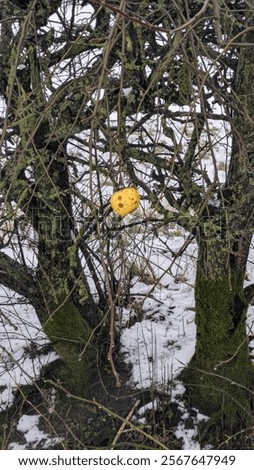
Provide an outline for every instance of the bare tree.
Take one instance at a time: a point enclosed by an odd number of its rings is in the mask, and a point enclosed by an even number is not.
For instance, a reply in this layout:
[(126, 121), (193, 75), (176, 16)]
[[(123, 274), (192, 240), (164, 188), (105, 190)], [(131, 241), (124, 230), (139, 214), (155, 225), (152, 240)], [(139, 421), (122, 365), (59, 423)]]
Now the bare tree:
[[(13, 220), (17, 228), (0, 251), (0, 283), (24, 296), (33, 304), (44, 328), (68, 370), (68, 380), (74, 384), (87, 382), (98, 346), (98, 334), (106, 320), (110, 330), (109, 356), (112, 360), (114, 274), (110, 273), (107, 246), (108, 228), (105, 224), (105, 210), (111, 190), (130, 184), (139, 188), (144, 204), (156, 211), (159, 226), (175, 221), (187, 230), (190, 239), (196, 238), (199, 250), (195, 291), (197, 335), (196, 353), (183, 376), (190, 394), (191, 403), (212, 416), (209, 424), (218, 426), (220, 434), (233, 432), (250, 423), (253, 373), (246, 335), (246, 312), (254, 291), (253, 284), (244, 289), (247, 260), (252, 236), (253, 213), (253, 80), (254, 76), (253, 25), (254, 1), (190, 2), (183, 0), (154, 2), (142, 1), (34, 1), (28, 2), (2, 1), (0, 54), (2, 66), (0, 76), (2, 102), (1, 133), (2, 152), (1, 187), (6, 220)], [(32, 268), (27, 265), (20, 239), (20, 224), (17, 209), (34, 234), (32, 247), (39, 263)], [(226, 178), (221, 177), (217, 154), (220, 147), (224, 148)], [(19, 251), (14, 257), (4, 251), (7, 242), (10, 247), (16, 232)], [(219, 122), (223, 136), (221, 143), (213, 134), (214, 124)], [(100, 240), (96, 253), (89, 243), (94, 233)], [(91, 276), (95, 287), (92, 293), (86, 276)], [(205, 158), (210, 158), (210, 171), (206, 167)]]

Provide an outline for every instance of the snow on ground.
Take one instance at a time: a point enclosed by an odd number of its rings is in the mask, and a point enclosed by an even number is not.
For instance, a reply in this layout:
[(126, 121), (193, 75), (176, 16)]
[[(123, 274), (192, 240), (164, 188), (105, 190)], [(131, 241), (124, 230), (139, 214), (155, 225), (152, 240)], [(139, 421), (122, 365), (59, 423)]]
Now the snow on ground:
[[(124, 328), (122, 336), (122, 352), (124, 353), (126, 362), (132, 363), (132, 382), (138, 386), (146, 388), (152, 386), (165, 386), (176, 377), (184, 366), (188, 363), (194, 352), (195, 340), (194, 305), (193, 289), (195, 273), (192, 260), (195, 255), (196, 245), (191, 243), (181, 259), (176, 261), (176, 265), (170, 268), (171, 274), (168, 270), (172, 262), (160, 254), (158, 260), (158, 277), (162, 276), (160, 272), (162, 269), (164, 273), (159, 283), (151, 294), (151, 287), (136, 281), (131, 290), (131, 296), (137, 300), (141, 298), (143, 317), (141, 322), (136, 322), (131, 328)], [(170, 239), (172, 251), (178, 251), (183, 243), (183, 238), (178, 236)], [(126, 308), (122, 321), (127, 323), (130, 313)], [(158, 247), (152, 249), (157, 251)], [(155, 253), (151, 254), (152, 259)]]
[[(149, 266), (154, 275), (152, 280), (147, 273), (133, 278), (131, 287), (129, 305), (123, 309), (121, 322), (122, 326), (121, 347), (124, 359), (131, 367), (131, 385), (137, 388), (145, 388), (152, 387), (168, 393), (170, 401), (175, 401), (181, 410), (182, 415), (175, 433), (177, 438), (182, 438), (184, 449), (199, 449), (199, 444), (195, 439), (198, 421), (207, 419), (196, 410), (192, 417), (192, 428), (188, 427), (190, 415), (185, 408), (181, 398), (184, 388), (177, 378), (183, 367), (187, 365), (193, 354), (195, 346), (194, 291), (196, 244), (192, 242), (187, 247), (183, 254), (172, 262), (172, 257), (164, 247), (167, 242), (173, 253), (178, 253), (186, 240), (182, 233), (172, 231), (172, 234), (162, 235), (159, 239), (152, 237), (146, 239), (146, 247), (142, 246), (142, 239), (135, 235), (136, 248), (142, 251), (144, 260), (149, 255)], [(1, 341), (0, 354), (0, 409), (3, 410), (12, 404), (14, 397), (13, 392), (19, 384), (31, 383), (39, 374), (41, 367), (57, 357), (55, 353), (47, 352), (48, 341), (32, 308), (24, 302), (13, 292), (0, 288), (0, 337)], [(23, 436), (26, 443), (22, 445), (11, 443), (9, 449), (26, 448), (46, 448), (52, 446), (52, 440), (39, 431), (39, 416), (35, 415), (29, 416), (23, 415), (18, 424), (18, 430)], [(254, 307), (250, 305), (247, 327), (248, 334), (254, 336)], [(251, 260), (248, 264), (248, 283), (253, 280), (254, 266)], [(139, 409), (137, 418), (142, 422), (145, 410)], [(252, 250), (250, 256), (250, 260), (254, 259)], [(250, 344), (254, 349), (254, 339)]]
[[(181, 396), (185, 390), (181, 383), (177, 381), (177, 377), (181, 371), (188, 363), (194, 353), (196, 331), (194, 315), (194, 290), (196, 247), (195, 243), (189, 244), (182, 256), (178, 258), (172, 264), (172, 258), (165, 257), (165, 245), (158, 246), (155, 242), (151, 248), (150, 259), (157, 268), (157, 276), (160, 280), (154, 289), (149, 286), (143, 284), (137, 280), (131, 290), (131, 295), (134, 299), (145, 298), (141, 300), (142, 308), (142, 321), (136, 322), (133, 326), (124, 328), (121, 339), (122, 351), (126, 362), (131, 365), (131, 384), (139, 388), (154, 388), (167, 393), (171, 402), (176, 402), (182, 414), (180, 421), (175, 432), (176, 437), (183, 440), (183, 449), (199, 449), (200, 447), (196, 439), (198, 422), (208, 418), (196, 412), (196, 417), (192, 419), (191, 429), (186, 423), (190, 416), (181, 400)], [(170, 235), (164, 238), (169, 239), (170, 249), (177, 254), (185, 242), (184, 236)], [(132, 310), (125, 309), (122, 322), (127, 324)], [(139, 410), (139, 423), (142, 418), (147, 407)]]
[[(135, 235), (135, 245), (138, 251), (143, 253), (143, 257), (149, 256), (150, 268), (154, 275), (153, 284), (149, 284), (149, 278), (145, 283), (137, 276), (132, 280), (131, 303), (123, 312), (122, 319), (122, 350), (126, 362), (132, 364), (132, 385), (139, 388), (146, 388), (152, 386), (171, 392), (171, 398), (177, 395), (183, 387), (174, 380), (182, 369), (189, 361), (194, 351), (195, 339), (194, 307), (193, 290), (195, 272), (194, 265), (196, 247), (194, 243), (190, 244), (183, 255), (173, 263), (165, 247), (165, 243), (169, 242), (172, 251), (177, 252), (182, 246), (185, 241), (183, 237), (179, 235), (163, 235), (160, 241), (151, 237), (146, 239), (146, 247), (142, 245), (143, 241), (141, 235)], [(0, 329), (1, 347), (0, 352), (1, 356), (0, 373), (1, 400), (0, 405), (2, 410), (11, 405), (14, 397), (13, 392), (18, 384), (30, 383), (37, 377), (42, 366), (57, 357), (54, 353), (39, 354), (48, 343), (33, 309), (19, 298), (15, 293), (2, 288), (0, 292), (1, 300)], [(21, 446), (14, 443), (10, 444), (10, 449), (43, 446), (51, 445), (45, 436), (39, 433), (38, 426), (39, 420), (38, 416), (23, 416), (19, 422), (18, 429), (24, 437), (27, 443)], [(194, 434), (195, 430), (189, 432), (185, 429), (183, 417), (176, 433), (182, 436), (186, 447), (194, 445), (190, 433)], [(130, 320), (137, 312), (137, 306), (142, 312), (142, 319), (129, 327)]]
[(62, 440), (57, 437), (55, 438), (49, 438), (46, 433), (45, 433), (39, 429), (39, 425), (40, 419), (39, 415), (26, 415), (24, 414), (19, 420), (17, 427), (17, 431), (21, 433), (25, 442), (24, 444), (18, 444), (14, 442), (9, 444), (9, 450), (39, 449), (46, 449), (51, 448)]
[(0, 411), (3, 411), (13, 403), (14, 397), (13, 393), (18, 385), (27, 384), (32, 383), (34, 379), (38, 377), (41, 369), (44, 365), (58, 357), (53, 351), (48, 352), (49, 341), (42, 330), (40, 323), (33, 309), (25, 300), (20, 298), (14, 292), (0, 287), (0, 388), (1, 392), (0, 397)]

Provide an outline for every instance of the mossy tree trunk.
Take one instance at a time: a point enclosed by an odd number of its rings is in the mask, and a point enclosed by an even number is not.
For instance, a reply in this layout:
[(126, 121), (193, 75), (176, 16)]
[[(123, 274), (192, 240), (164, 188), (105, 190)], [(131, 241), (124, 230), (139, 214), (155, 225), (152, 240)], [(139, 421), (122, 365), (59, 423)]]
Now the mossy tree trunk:
[[(253, 30), (247, 30), (242, 38), (243, 43), (240, 49), (233, 86), (231, 115), (232, 147), (230, 163), (225, 184), (218, 191), (216, 204), (208, 202), (198, 223), (197, 239), (199, 251), (197, 266), (195, 289), (197, 339), (195, 355), (183, 376), (188, 389), (191, 403), (212, 417), (209, 424), (216, 424), (222, 434), (230, 434), (250, 424), (253, 395), (253, 368), (250, 357), (246, 329), (246, 315), (249, 301), (244, 284), (247, 260), (254, 226), (253, 207), (254, 181), (253, 177), (254, 157), (254, 48), (247, 45), (253, 43)], [(253, 13), (249, 12), (250, 18), (253, 22)]]
[(45, 331), (64, 364), (64, 378), (70, 385), (84, 389), (89, 382), (89, 378), (94, 369), (96, 354), (95, 350), (94, 337), (92, 333), (93, 327), (98, 324), (98, 310), (93, 302), (89, 288), (77, 253), (78, 247), (73, 235), (73, 220), (70, 193), (70, 187), (65, 153), (63, 149), (59, 150), (56, 145), (40, 151), (40, 143), (38, 139), (36, 147), (37, 153), (35, 176), (34, 194), (37, 200), (37, 207), (34, 223), (39, 237), (38, 246), (37, 291), (41, 302), (36, 309)]
[(222, 232), (214, 237), (202, 234), (199, 240), (199, 255), (197, 265), (195, 288), (196, 318), (197, 333), (195, 354), (183, 376), (188, 390), (191, 404), (210, 417), (209, 424), (213, 426), (212, 436), (216, 437), (215, 428), (218, 427), (218, 435), (225, 434), (230, 434), (247, 426), (251, 421), (253, 370), (249, 353), (246, 325), (246, 315), (248, 304), (246, 299), (243, 285), (245, 276), (244, 266), (250, 240), (250, 236), (246, 239), (242, 248), (242, 254), (238, 253), (241, 262), (237, 264), (234, 256)]
[[(40, 62), (36, 44), (36, 21), (40, 22), (39, 16), (34, 17), (31, 9), (24, 18), (24, 34), (20, 40), (18, 36), (13, 39), (12, 50), (4, 78), (7, 91), (11, 86), (12, 92), (9, 101), (10, 121), (15, 121), (19, 138), (16, 150), (5, 166), (1, 191), (9, 196), (9, 202), (15, 200), (18, 207), (24, 211), (26, 219), (33, 227), (38, 237), (37, 252), (38, 266), (33, 270), (20, 269), (21, 263), (16, 262), (15, 289), (27, 297), (35, 308), (44, 330), (51, 341), (63, 364), (60, 379), (64, 379), (70, 385), (85, 390), (89, 382), (89, 377), (93, 373), (96, 359), (95, 345), (93, 330), (99, 323), (99, 310), (93, 301), (78, 253), (78, 244), (75, 239), (72, 210), (71, 187), (69, 179), (68, 158), (65, 135), (62, 139), (52, 134), (52, 116), (45, 96)], [(11, 288), (13, 280), (10, 276), (13, 261), (6, 256), (1, 258), (6, 267), (1, 281), (7, 286)], [(19, 47), (23, 50), (28, 65), (27, 74), (22, 75), (16, 72)], [(25, 174), (28, 167), (31, 178)], [(57, 123), (54, 128), (57, 135)], [(56, 9), (60, 2), (55, 2)]]

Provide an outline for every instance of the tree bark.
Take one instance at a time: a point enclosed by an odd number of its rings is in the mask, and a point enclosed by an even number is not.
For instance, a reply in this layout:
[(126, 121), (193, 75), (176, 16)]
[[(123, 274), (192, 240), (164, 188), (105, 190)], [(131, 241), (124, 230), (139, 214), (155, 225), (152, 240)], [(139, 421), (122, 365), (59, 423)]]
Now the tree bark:
[[(78, 248), (73, 233), (73, 221), (69, 179), (65, 152), (56, 145), (52, 148), (49, 144), (48, 150), (37, 151), (37, 161), (39, 156), (39, 161), (36, 167), (34, 192), (37, 197), (38, 211), (36, 219), (38, 219), (38, 261), (37, 278), (38, 288), (42, 301), (41, 306), (37, 311), (45, 331), (65, 365), (64, 379), (72, 386), (81, 388), (84, 392), (89, 382), (89, 377), (93, 373), (96, 361), (95, 340), (92, 329), (99, 324), (99, 314), (98, 309), (93, 301), (77, 252)], [(40, 147), (39, 141), (36, 149)]]
[[(37, 253), (38, 265), (32, 270), (7, 257), (4, 253), (0, 253), (0, 282), (28, 298), (34, 307), (43, 327), (64, 365), (60, 376), (77, 390), (77, 386), (84, 390), (89, 381), (89, 376), (94, 370), (97, 344), (92, 330), (100, 325), (100, 313), (92, 297), (78, 254), (78, 247), (74, 235), (71, 193), (66, 146), (69, 130), (77, 119), (77, 99), (80, 105), (84, 100), (84, 90), (81, 94), (76, 80), (70, 81), (70, 88), (64, 85), (62, 93), (58, 90), (60, 98), (52, 103), (47, 101), (44, 91), (44, 82), (36, 29), (46, 24), (48, 17), (63, 3), (58, 0), (50, 3), (48, 0), (25, 13), (20, 32), (10, 41), (11, 29), (6, 27), (2, 30), (1, 41), (4, 45), (11, 42), (9, 55), (2, 51), (4, 66), (0, 73), (0, 80), (3, 85), (3, 92), (9, 105), (9, 125), (14, 126), (19, 138), (16, 150), (7, 161), (1, 174), (1, 193), (8, 195), (9, 203), (15, 201), (18, 207), (23, 210), (27, 221), (32, 225), (38, 237)], [(73, 92), (73, 114), (61, 115), (61, 106), (68, 101), (65, 95)], [(25, 68), (19, 69), (19, 55), (23, 51)], [(67, 124), (61, 139), (59, 130), (66, 118)], [(51, 112), (53, 107), (56, 112), (52, 134), (52, 116)], [(25, 172), (28, 164), (33, 178), (26, 177)], [(8, 18), (8, 5), (5, 12)], [(102, 58), (98, 63), (103, 64)]]
[(0, 252), (0, 283), (6, 287), (31, 300), (34, 294), (34, 290), (36, 285), (33, 278), (33, 270), (24, 266), (6, 254), (7, 253)]
[[(183, 373), (183, 379), (187, 387), (191, 404), (210, 417), (207, 430), (211, 427), (213, 437), (220, 437), (225, 434), (231, 435), (251, 423), (251, 410), (253, 395), (252, 389), (254, 372), (249, 353), (246, 329), (246, 316), (248, 304), (243, 288), (245, 273), (244, 266), (240, 270), (232, 255), (232, 250), (223, 236), (217, 234), (214, 238), (205, 234), (198, 240), (199, 248), (195, 287), (196, 321), (197, 331), (195, 355)], [(239, 257), (246, 260), (246, 253), (238, 253)], [(248, 252), (246, 244), (244, 249)]]
[[(251, 411), (253, 403), (253, 368), (249, 354), (246, 330), (246, 315), (250, 296), (244, 286), (246, 266), (253, 230), (253, 194), (254, 186), (253, 173), (254, 151), (254, 96), (253, 89), (254, 67), (254, 47), (244, 46), (253, 42), (253, 29), (247, 29), (242, 38), (243, 44), (239, 51), (239, 58), (232, 90), (231, 128), (232, 132), (232, 149), (229, 170), (225, 186), (218, 191), (219, 207), (208, 207), (206, 221), (200, 221), (198, 243), (199, 253), (197, 267), (195, 289), (197, 335), (195, 354), (183, 376), (189, 390), (192, 404), (210, 416), (209, 425), (218, 425), (219, 434), (230, 434), (241, 429), (251, 423)], [(253, 22), (253, 11), (246, 13), (249, 21)]]

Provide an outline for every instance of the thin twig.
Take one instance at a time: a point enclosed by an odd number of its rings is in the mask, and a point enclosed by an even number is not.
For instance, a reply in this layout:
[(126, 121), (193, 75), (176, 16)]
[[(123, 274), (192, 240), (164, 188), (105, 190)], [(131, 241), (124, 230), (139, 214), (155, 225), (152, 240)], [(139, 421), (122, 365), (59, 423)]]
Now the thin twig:
[(209, 0), (205, 0), (204, 4), (197, 14), (192, 18), (179, 27), (173, 29), (169, 29), (158, 26), (151, 23), (141, 16), (129, 10), (128, 11), (124, 11), (120, 8), (108, 3), (104, 0), (93, 0), (94, 2), (103, 7), (107, 8), (112, 11), (122, 16), (126, 19), (134, 23), (136, 23), (152, 31), (164, 32), (172, 35), (177, 32), (185, 30), (192, 25), (198, 21), (204, 14), (209, 4)]
[(109, 361), (111, 366), (112, 372), (116, 380), (116, 387), (120, 389), (121, 385), (120, 376), (116, 369), (113, 357), (113, 353), (115, 345), (114, 334), (114, 307), (113, 303), (109, 302), (111, 303), (110, 314), (110, 321), (109, 340), (109, 346), (108, 355), (107, 357)]
[(141, 400), (137, 400), (130, 411), (127, 416), (122, 423), (112, 443), (112, 445), (111, 449), (113, 450), (125, 428), (129, 423), (130, 420), (135, 410), (138, 406), (140, 404)]

